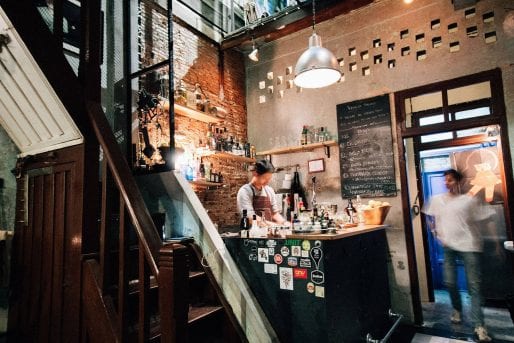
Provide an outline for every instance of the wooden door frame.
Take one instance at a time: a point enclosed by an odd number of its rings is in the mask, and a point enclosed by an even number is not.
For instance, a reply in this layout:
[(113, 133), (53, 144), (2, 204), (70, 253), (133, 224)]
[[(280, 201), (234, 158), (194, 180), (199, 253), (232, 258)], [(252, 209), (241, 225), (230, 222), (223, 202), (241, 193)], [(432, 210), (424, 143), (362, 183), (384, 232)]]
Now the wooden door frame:
[[(513, 236), (511, 221), (514, 216), (514, 194), (507, 192), (508, 189), (513, 189), (513, 175), (508, 134), (508, 128), (504, 98), (502, 75), (500, 67), (475, 74), (401, 91), (395, 93), (396, 130), (399, 161), (400, 183), (403, 212), (404, 230), (409, 268), (410, 287), (413, 306), (414, 320), (415, 324), (422, 324), (423, 318), (417, 266), (416, 261), (413, 228), (410, 211), (405, 210), (410, 208), (410, 201), (408, 193), (407, 166), (405, 156), (404, 139), (419, 136), (423, 134), (434, 133), (491, 125), (499, 125), (501, 142), (499, 147), (503, 157), (503, 167), (505, 175), (505, 181), (502, 186), (502, 190), (505, 195), (504, 208), (506, 227), (508, 239), (512, 240)], [(491, 86), (491, 104), (492, 112), (490, 116), (457, 121), (448, 123), (428, 125), (423, 127), (406, 127), (405, 99), (423, 94), (474, 84), (489, 81)]]

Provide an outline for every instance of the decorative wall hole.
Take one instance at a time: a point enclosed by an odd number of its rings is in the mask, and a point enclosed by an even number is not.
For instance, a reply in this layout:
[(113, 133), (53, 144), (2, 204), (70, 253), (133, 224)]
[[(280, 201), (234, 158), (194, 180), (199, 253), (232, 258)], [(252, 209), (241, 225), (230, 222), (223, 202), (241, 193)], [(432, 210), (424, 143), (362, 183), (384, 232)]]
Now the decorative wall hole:
[(483, 22), (486, 23), (490, 23), (494, 21), (494, 13), (495, 12), (491, 11), (484, 14), (483, 15)]
[(344, 65), (344, 58), (340, 58), (339, 60), (338, 58), (338, 63), (340, 67), (343, 67)]
[(410, 54), (410, 47), (408, 46), (401, 48), (401, 56), (406, 56)]
[(277, 85), (281, 85), (283, 82), (283, 76), (278, 76), (277, 79)]
[(266, 102), (266, 97), (265, 95), (261, 95), (260, 97), (259, 95), (259, 103), (261, 104)]
[(349, 71), (353, 72), (353, 71), (357, 70), (357, 63), (355, 62), (353, 62), (349, 64)]
[(416, 52), (416, 59), (417, 61), (421, 61), (425, 59), (426, 59), (427, 55), (426, 50), (421, 50)]
[(433, 48), (437, 48), (441, 46), (442, 44), (442, 38), (439, 36), (432, 38), (432, 46)]
[(269, 94), (273, 94), (274, 92), (274, 86), (271, 85), (270, 87), (269, 85), (267, 89)]
[(415, 36), (415, 40), (417, 43), (421, 43), (424, 42), (425, 38), (425, 34), (424, 33), (420, 33)]
[(369, 76), (371, 72), (370, 69), (370, 68), (368, 65), (367, 67), (363, 67), (362, 70), (362, 76)]
[(345, 75), (346, 74), (342, 73), (340, 79), (339, 78), (338, 83), (341, 83), (345, 81)]
[(390, 43), (388, 44), (387, 45), (387, 51), (390, 52), (394, 51), (395, 47), (395, 43)]
[(284, 96), (285, 91), (284, 90), (280, 90), (279, 93), (279, 98), (283, 98)]
[(268, 72), (267, 75), (267, 79), (269, 80), (273, 80), (274, 76), (274, 73), (272, 72)]
[(366, 60), (369, 59), (369, 55), (368, 51), (362, 51), (360, 55), (362, 60)]
[(396, 60), (392, 59), (394, 60), (388, 60), (388, 68), (390, 69), (395, 68), (396, 64)]
[(434, 30), (439, 29), (440, 27), (440, 19), (435, 19), (431, 21), (431, 29)]
[(484, 36), (485, 36), (485, 42), (488, 44), (493, 43), (497, 41), (496, 31), (492, 31), (490, 32), (486, 32)]
[(265, 87), (265, 81), (260, 81), (259, 84), (259, 89), (265, 89), (266, 85)]
[(296, 92), (298, 93), (302, 93), (303, 92), (303, 88), (298, 86), (296, 86)]
[(292, 80), (288, 80), (286, 83), (286, 89), (292, 89), (294, 85), (294, 81)]
[(448, 33), (456, 33), (458, 30), (458, 24), (456, 23), (452, 23), (448, 25)]
[(286, 66), (285, 74), (288, 75), (292, 74), (293, 68), (292, 66), (288, 66), (287, 68)]
[(468, 19), (474, 17), (476, 14), (476, 10), (473, 6), (472, 8), (469, 8), (464, 11), (465, 18)]
[(375, 55), (374, 58), (374, 64), (381, 64), (382, 62), (382, 56), (381, 54), (379, 55)]
[(376, 39), (374, 40), (373, 41), (373, 47), (375, 48), (379, 48), (381, 45), (381, 39)]
[(451, 53), (458, 52), (460, 49), (460, 45), (459, 41), (454, 41), (456, 42), (450, 42), (449, 47), (450, 47), (450, 51)]
[(409, 34), (409, 30), (407, 29), (400, 31), (400, 38), (403, 39), (404, 39), (408, 38)]
[(355, 47), (351, 48), (349, 50), (349, 56), (355, 56), (357, 53), (357, 51)]
[(466, 33), (468, 37), (473, 38), (478, 36), (478, 30), (477, 26), (473, 26), (466, 28)]

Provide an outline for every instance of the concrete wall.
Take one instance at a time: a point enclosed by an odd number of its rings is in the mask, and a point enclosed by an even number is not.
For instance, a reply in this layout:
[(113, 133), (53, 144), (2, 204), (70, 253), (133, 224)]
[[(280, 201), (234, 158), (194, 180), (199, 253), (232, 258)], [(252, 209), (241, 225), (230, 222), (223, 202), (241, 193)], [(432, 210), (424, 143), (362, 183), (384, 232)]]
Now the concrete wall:
[[(250, 141), (254, 142), (258, 151), (298, 141), (302, 125), (327, 126), (331, 133), (336, 132), (336, 104), (390, 93), (393, 129), (395, 112), (392, 96), (394, 92), (492, 69), (498, 67), (502, 70), (510, 140), (514, 140), (514, 13), (505, 9), (512, 6), (512, 2), (507, 0), (480, 0), (475, 7), (476, 15), (466, 19), (463, 9), (455, 11), (450, 0), (417, 0), (409, 5), (397, 0), (384, 0), (348, 14), (316, 25), (317, 32), (322, 38), (325, 46), (335, 53), (336, 57), (345, 59), (341, 68), (344, 75), (342, 82), (320, 90), (287, 88), (295, 73), (287, 75), (286, 68), (294, 66), (299, 56), (307, 47), (311, 28), (288, 36), (260, 48), (260, 62), (246, 61), (247, 88), (248, 134)], [(390, 275), (393, 309), (413, 319), (409, 282), (408, 265), (403, 227), (401, 197), (387, 198), (393, 207), (385, 222), (393, 227), (387, 231), (390, 254)], [(345, 203), (341, 200), (338, 151), (336, 146), (330, 159), (325, 158), (326, 172), (317, 175), (319, 180), (318, 201), (336, 203), (342, 207)], [(323, 150), (313, 152), (274, 156), (273, 161), (276, 166), (300, 163), (303, 182), (308, 181), (306, 170), (306, 160), (323, 157)], [(486, 43), (484, 34), (495, 31), (497, 42)], [(470, 38), (466, 33), (466, 28), (477, 26), (478, 35)], [(435, 48), (431, 45), (433, 37), (442, 37), (442, 46)], [(493, 11), (494, 15), (493, 22), (484, 22), (483, 14)], [(459, 51), (450, 53), (450, 45), (454, 42), (459, 42)], [(417, 51), (426, 51), (426, 59), (417, 61)], [(440, 19), (440, 27), (431, 29), (431, 21)], [(399, 187), (398, 156), (395, 156), (397, 183)], [(457, 23), (457, 32), (449, 32), (448, 25)], [(410, 47), (410, 54), (402, 57), (401, 50), (406, 47)], [(396, 137), (393, 130), (393, 151), (397, 151)], [(376, 55), (382, 55), (382, 63), (374, 64)], [(400, 32), (408, 29), (408, 37), (400, 38)], [(382, 46), (374, 47), (372, 42), (379, 38)], [(356, 63), (356, 71), (349, 71), (350, 63)], [(275, 187), (279, 188), (281, 175), (275, 179)], [(351, 57), (348, 51), (354, 47), (357, 53)], [(369, 75), (364, 76), (362, 70), (369, 66)], [(415, 40), (418, 34), (424, 34), (424, 40)], [(393, 43), (394, 51), (388, 51), (388, 45)], [(395, 63), (394, 69), (388, 66), (393, 59)], [(272, 95), (268, 86), (274, 86)], [(361, 58), (367, 52), (368, 59)], [(514, 150), (511, 144), (511, 155)]]
[(15, 176), (10, 172), (16, 166), (17, 155), (19, 151), (13, 141), (9, 137), (3, 128), (0, 125), (0, 155), (3, 157), (0, 160), (0, 178), (4, 179), (4, 184), (3, 188), (0, 188), (0, 230), (13, 230), (15, 222), (15, 214), (16, 182)]

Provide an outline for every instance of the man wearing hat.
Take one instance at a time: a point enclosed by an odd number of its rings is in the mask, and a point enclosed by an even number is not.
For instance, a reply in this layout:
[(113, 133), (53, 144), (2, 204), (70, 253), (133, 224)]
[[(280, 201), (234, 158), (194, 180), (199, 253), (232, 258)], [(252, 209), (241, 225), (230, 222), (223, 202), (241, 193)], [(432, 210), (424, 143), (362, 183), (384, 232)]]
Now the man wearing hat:
[(252, 172), (252, 178), (250, 183), (243, 185), (239, 190), (237, 196), (237, 205), (239, 213), (242, 214), (243, 210), (247, 210), (247, 212), (250, 217), (254, 214), (265, 217), (264, 220), (270, 220), (279, 224), (284, 224), (285, 220), (280, 213), (280, 210), (276, 200), (275, 193), (272, 187), (268, 185), (272, 178), (272, 173), (274, 172), (274, 168), (271, 162), (267, 160), (259, 160), (254, 164)]

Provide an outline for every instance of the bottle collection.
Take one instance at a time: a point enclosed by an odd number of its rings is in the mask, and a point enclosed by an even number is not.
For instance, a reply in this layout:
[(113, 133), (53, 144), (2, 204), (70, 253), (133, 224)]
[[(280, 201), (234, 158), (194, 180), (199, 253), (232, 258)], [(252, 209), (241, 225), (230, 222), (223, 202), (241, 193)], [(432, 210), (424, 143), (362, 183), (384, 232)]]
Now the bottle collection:
[(315, 143), (325, 142), (330, 140), (332, 136), (331, 136), (326, 127), (321, 127), (317, 128), (310, 126), (304, 125), (301, 132), (300, 141), (300, 145), (305, 145)]
[(239, 156), (244, 156), (250, 158), (255, 158), (256, 151), (255, 147), (248, 142), (245, 142), (232, 134), (229, 133), (226, 127), (217, 127), (211, 124), (207, 133), (205, 142), (200, 140), (199, 146), (207, 151), (214, 151), (227, 152)]

